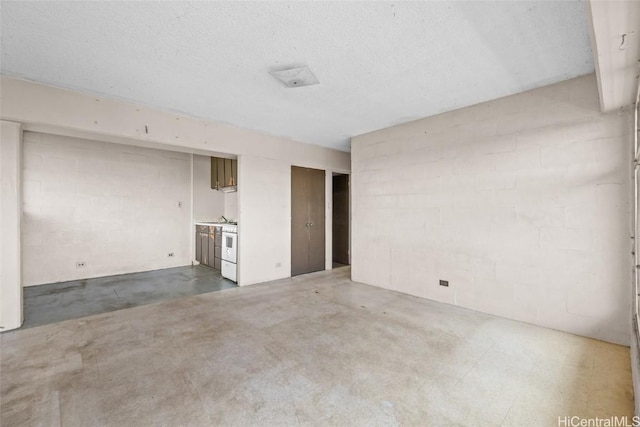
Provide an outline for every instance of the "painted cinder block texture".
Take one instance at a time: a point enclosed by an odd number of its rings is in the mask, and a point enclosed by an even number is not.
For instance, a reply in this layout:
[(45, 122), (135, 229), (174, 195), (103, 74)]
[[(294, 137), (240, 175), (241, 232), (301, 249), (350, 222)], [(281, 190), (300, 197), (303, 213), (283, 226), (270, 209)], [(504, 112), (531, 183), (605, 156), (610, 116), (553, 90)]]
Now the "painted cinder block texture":
[[(23, 201), (22, 262), (23, 282), (25, 286), (171, 267), (190, 264), (190, 239), (191, 167), (189, 154), (29, 132), (25, 132), (23, 147)], [(77, 268), (76, 262), (86, 262), (86, 267)]]
[[(630, 112), (600, 114), (595, 76), (591, 75), (352, 138), (353, 242), (353, 280), (497, 315), (622, 344), (629, 344), (631, 293), (630, 222), (630, 175), (632, 119)], [(449, 287), (439, 287), (439, 279), (449, 280)]]

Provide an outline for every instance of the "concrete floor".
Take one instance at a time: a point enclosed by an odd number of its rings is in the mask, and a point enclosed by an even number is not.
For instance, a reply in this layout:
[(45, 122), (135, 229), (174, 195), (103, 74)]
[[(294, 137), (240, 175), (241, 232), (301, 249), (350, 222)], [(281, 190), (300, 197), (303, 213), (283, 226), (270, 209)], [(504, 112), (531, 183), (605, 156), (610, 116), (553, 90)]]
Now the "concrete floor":
[(629, 348), (622, 347), (351, 282), (349, 267), (269, 283), (204, 294), (27, 329), (0, 334), (1, 424), (9, 426), (36, 425), (84, 426), (89, 425), (366, 425), (558, 426), (558, 416), (607, 417), (633, 414)]
[(24, 321), (22, 329), (127, 308), (159, 302), (181, 297), (236, 287), (235, 283), (223, 278), (218, 271), (202, 266), (186, 266), (145, 272), (49, 284), (24, 288)]

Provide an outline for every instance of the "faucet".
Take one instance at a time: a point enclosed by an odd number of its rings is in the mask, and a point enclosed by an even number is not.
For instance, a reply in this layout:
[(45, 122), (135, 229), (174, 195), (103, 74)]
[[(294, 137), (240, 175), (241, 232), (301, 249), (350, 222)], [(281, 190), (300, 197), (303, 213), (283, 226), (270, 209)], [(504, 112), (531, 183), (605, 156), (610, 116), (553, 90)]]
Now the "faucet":
[(221, 214), (221, 218), (225, 221), (223, 222), (227, 223), (230, 221), (222, 215)]

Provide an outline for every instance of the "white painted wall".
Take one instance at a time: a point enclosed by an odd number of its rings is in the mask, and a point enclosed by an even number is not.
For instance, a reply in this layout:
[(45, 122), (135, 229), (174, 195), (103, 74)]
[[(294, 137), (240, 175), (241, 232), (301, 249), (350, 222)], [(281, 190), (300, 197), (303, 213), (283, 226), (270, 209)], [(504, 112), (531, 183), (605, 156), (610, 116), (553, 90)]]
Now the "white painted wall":
[[(2, 95), (0, 102), (0, 118), (21, 123), (26, 130), (66, 136), (71, 136), (145, 147), (167, 149), (214, 156), (226, 153), (248, 158), (247, 164), (250, 169), (245, 180), (247, 194), (260, 194), (256, 192), (265, 185), (274, 190), (274, 185), (259, 182), (272, 167), (269, 162), (261, 163), (260, 158), (273, 161), (281, 167), (295, 165), (345, 173), (350, 172), (350, 154), (297, 142), (289, 139), (271, 136), (233, 126), (151, 109), (116, 100), (88, 95), (0, 75), (0, 88)], [(273, 248), (273, 241), (261, 238), (263, 229), (270, 228), (270, 235), (277, 235), (280, 243), (273, 258), (286, 258), (284, 262), (290, 262), (290, 240), (279, 237), (290, 234), (290, 220), (287, 215), (285, 222), (268, 223), (265, 219), (265, 211), (270, 207), (243, 195), (245, 189), (240, 181), (237, 203), (241, 234), (239, 249), (239, 256), (241, 260), (240, 279), (242, 285), (245, 277), (252, 283), (261, 282), (276, 277), (288, 277), (291, 270), (285, 266), (262, 269), (258, 268), (265, 262), (260, 259)], [(280, 200), (291, 192), (288, 185), (273, 191), (274, 200)], [(243, 234), (242, 229), (258, 231)], [(239, 172), (242, 177), (242, 164), (240, 160)], [(188, 235), (192, 235), (190, 223)], [(257, 206), (261, 209), (248, 209)]]
[(290, 230), (291, 212), (291, 164), (287, 161), (250, 156), (242, 156), (239, 160), (239, 175), (238, 179), (240, 219), (239, 226), (239, 284), (246, 285), (288, 277), (291, 273), (291, 234)]
[(210, 152), (216, 154), (222, 153), (270, 158), (303, 163), (309, 167), (329, 165), (338, 172), (350, 172), (350, 154), (339, 151), (301, 143), (290, 139), (268, 135), (234, 126), (152, 109), (129, 103), (103, 97), (99, 97), (0, 75), (1, 104), (0, 119), (22, 123), (25, 129), (54, 134), (77, 136), (96, 137), (100, 140), (153, 147), (162, 146), (206, 154)]
[(20, 124), (2, 121), (0, 129), (0, 331), (18, 328), (22, 325), (23, 318), (22, 295), (20, 260), (21, 240), (21, 210), (22, 182), (21, 178), (22, 164), (22, 130)]
[(225, 193), (224, 200), (224, 216), (229, 220), (233, 220), (237, 219), (239, 215), (238, 206), (238, 191), (233, 193)]
[[(629, 344), (631, 279), (629, 208), (630, 180), (631, 122), (629, 113), (600, 115), (595, 76), (589, 76), (352, 138), (353, 239), (352, 276), (358, 281), (472, 309), (621, 344)], [(450, 280), (449, 288), (439, 286), (438, 279)]]
[[(190, 155), (181, 153), (29, 132), (24, 132), (23, 212), (24, 220), (22, 235), (22, 272), (24, 286), (171, 267), (190, 264), (190, 197)], [(76, 268), (76, 262), (86, 262), (86, 268)], [(168, 257), (168, 252), (173, 252), (175, 257)]]
[[(332, 163), (312, 158), (302, 158), (295, 162), (285, 160), (244, 155), (239, 160), (239, 212), (240, 216), (239, 231), (239, 246), (240, 256), (239, 265), (240, 277), (239, 282), (241, 286), (289, 277), (291, 272), (291, 166), (307, 167), (325, 170), (325, 213), (326, 217), (325, 242), (326, 269), (332, 269), (332, 171), (344, 172), (344, 169), (332, 168)], [(255, 239), (261, 242), (258, 246)]]
[(193, 155), (193, 217), (194, 221), (210, 221), (219, 219), (220, 216), (225, 214), (226, 206), (225, 193), (215, 190), (211, 188), (211, 157), (197, 155)]

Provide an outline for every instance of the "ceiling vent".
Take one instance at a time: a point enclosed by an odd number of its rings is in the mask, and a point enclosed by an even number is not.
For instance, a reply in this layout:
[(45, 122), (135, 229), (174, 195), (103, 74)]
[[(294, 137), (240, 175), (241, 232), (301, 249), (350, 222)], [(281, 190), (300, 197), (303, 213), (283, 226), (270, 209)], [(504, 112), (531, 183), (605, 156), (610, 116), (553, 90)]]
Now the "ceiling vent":
[(304, 66), (298, 67), (276, 71), (272, 71), (269, 73), (287, 87), (291, 88), (315, 85), (320, 83), (316, 77), (311, 71), (308, 66)]

